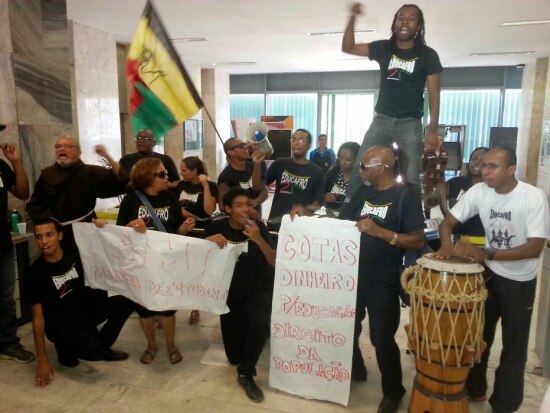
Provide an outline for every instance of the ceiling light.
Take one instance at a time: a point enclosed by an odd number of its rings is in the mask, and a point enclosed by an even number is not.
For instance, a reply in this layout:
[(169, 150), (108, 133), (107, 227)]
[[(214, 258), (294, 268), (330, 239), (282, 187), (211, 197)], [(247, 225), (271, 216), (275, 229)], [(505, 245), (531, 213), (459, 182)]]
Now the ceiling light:
[(250, 65), (254, 65), (258, 64), (256, 62), (246, 61), (236, 61), (232, 62), (214, 62), (213, 61), (212, 66), (240, 66)]
[(203, 42), (207, 41), (207, 39), (203, 37), (183, 37), (181, 38), (176, 38), (170, 39), (171, 41), (176, 42)]
[(520, 26), (529, 25), (546, 24), (550, 24), (550, 19), (545, 19), (541, 20), (529, 20), (517, 21), (503, 22), (499, 25), (502, 27), (509, 26)]
[[(344, 34), (344, 31), (339, 30), (337, 31), (332, 31), (316, 32), (312, 32), (306, 33), (310, 36), (323, 36), (340, 35)], [(353, 33), (357, 34), (372, 33), (376, 32), (376, 29), (364, 29), (362, 30), (357, 30)]]
[(470, 56), (489, 56), (508, 55), (530, 55), (534, 53), (534, 51), (509, 51), (507, 52), (481, 52), (471, 53)]

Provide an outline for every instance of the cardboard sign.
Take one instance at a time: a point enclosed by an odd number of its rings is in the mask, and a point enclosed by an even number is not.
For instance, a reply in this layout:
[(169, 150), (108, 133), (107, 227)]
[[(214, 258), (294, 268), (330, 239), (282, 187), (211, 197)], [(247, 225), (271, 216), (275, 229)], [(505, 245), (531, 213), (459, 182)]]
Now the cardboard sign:
[(291, 221), (288, 215), (283, 218), (278, 241), (271, 325), (271, 354), (269, 383), (272, 387), (307, 398), (325, 400), (347, 405), (350, 386), (360, 238), (360, 234), (353, 222), (326, 218), (298, 217)]

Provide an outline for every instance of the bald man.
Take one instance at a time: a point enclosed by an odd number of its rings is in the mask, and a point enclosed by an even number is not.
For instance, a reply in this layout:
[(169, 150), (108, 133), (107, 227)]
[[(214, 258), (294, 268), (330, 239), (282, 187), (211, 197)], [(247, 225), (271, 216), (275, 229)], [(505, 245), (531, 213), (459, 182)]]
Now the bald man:
[(124, 193), (128, 178), (126, 173), (108, 153), (103, 145), (97, 145), (95, 149), (97, 154), (106, 159), (112, 168), (84, 164), (80, 158), (81, 154), (80, 146), (74, 138), (67, 136), (61, 136), (54, 145), (56, 162), (52, 165), (43, 169), (26, 208), (32, 220), (36, 222), (49, 218), (55, 218), (64, 228), (64, 244), (74, 240), (70, 224), (77, 222), (91, 222), (95, 215), (94, 210), (97, 198), (109, 198)]
[(356, 227), (361, 233), (361, 239), (352, 372), (352, 380), (366, 381), (367, 373), (358, 343), (362, 328), (361, 323), (368, 311), (369, 319), (370, 339), (376, 350), (376, 357), (382, 378), (383, 399), (379, 407), (378, 412), (396, 412), (406, 391), (402, 384), (402, 373), (399, 350), (394, 337), (400, 323), (400, 304), (399, 299), (400, 269), (405, 249), (421, 249), (424, 244), (424, 222), (420, 197), (417, 191), (409, 185), (396, 183), (393, 174), (395, 157), (389, 148), (375, 146), (368, 149), (362, 157), (360, 165), (360, 176), (363, 183), (355, 192), (351, 198), (346, 198), (339, 217), (343, 219), (357, 221)]

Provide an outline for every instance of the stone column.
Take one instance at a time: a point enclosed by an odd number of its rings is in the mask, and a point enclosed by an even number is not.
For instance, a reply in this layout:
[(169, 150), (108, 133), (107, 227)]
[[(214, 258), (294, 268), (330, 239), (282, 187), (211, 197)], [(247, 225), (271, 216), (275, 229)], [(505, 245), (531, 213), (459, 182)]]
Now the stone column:
[[(230, 132), (229, 75), (212, 69), (204, 69), (201, 71), (202, 85), (202, 99), (212, 118), (224, 142), (230, 137)], [(209, 164), (209, 169), (210, 177), (217, 177), (226, 164), (225, 155), (222, 144), (206, 114), (203, 114), (204, 124), (204, 146), (203, 159)]]

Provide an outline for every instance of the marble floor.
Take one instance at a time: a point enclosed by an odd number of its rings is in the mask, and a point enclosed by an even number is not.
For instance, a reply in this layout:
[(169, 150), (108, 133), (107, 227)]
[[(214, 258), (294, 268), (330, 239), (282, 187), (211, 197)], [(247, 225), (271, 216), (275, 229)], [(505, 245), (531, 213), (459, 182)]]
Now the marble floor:
[[(200, 364), (201, 359), (212, 343), (221, 343), (221, 335), (217, 316), (203, 312), (200, 323), (192, 326), (187, 325), (189, 311), (182, 310), (177, 313), (176, 341), (185, 358), (180, 364), (170, 365), (163, 346), (162, 331), (158, 329), (159, 351), (152, 365), (143, 365), (138, 360), (145, 347), (145, 341), (137, 317), (131, 316), (114, 347), (129, 352), (129, 360), (114, 363), (81, 361), (80, 365), (74, 368), (65, 368), (54, 362), (55, 373), (54, 380), (50, 386), (41, 389), (34, 386), (35, 362), (23, 365), (10, 361), (0, 361), (0, 412), (57, 412), (110, 412), (240, 412), (289, 412), (293, 413), (374, 412), (381, 398), (380, 379), (371, 345), (368, 340), (368, 326), (364, 329), (361, 345), (369, 372), (368, 383), (352, 383), (348, 407), (327, 402), (306, 400), (268, 387), (269, 345), (264, 350), (258, 368), (257, 382), (265, 391), (265, 402), (258, 404), (249, 401), (236, 382), (235, 368), (231, 366), (216, 366)], [(540, 361), (531, 349), (525, 376), (526, 383), (524, 403), (519, 411), (523, 413), (535, 413), (539, 411), (544, 395), (550, 384), (550, 379), (531, 374)], [(404, 369), (404, 382), (408, 392), (401, 405), (400, 412), (406, 412), (411, 386), (415, 372), (413, 356), (406, 354), (405, 335), (402, 326), (407, 322), (408, 310), (402, 310), (402, 321), (397, 338), (402, 351), (402, 361)], [(28, 349), (33, 349), (32, 329), (29, 323), (18, 329), (23, 343)], [(487, 413), (491, 411), (487, 402), (470, 403), (470, 413)], [(490, 363), (490, 383), (498, 359), (493, 356)], [(48, 352), (55, 361), (54, 347), (48, 342)], [(501, 345), (498, 337), (493, 354), (498, 354)], [(531, 342), (533, 346), (534, 331), (533, 327)]]

